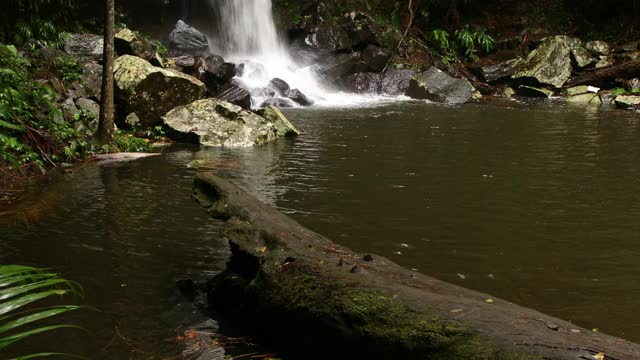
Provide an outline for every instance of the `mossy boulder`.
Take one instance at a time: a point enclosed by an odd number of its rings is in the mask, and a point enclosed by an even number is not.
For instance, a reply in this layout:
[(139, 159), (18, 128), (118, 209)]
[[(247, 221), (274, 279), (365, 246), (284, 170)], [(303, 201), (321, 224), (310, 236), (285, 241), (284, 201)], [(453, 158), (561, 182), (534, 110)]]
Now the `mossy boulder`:
[(196, 100), (200, 99), (204, 96), (205, 84), (193, 77), (173, 70), (155, 67), (146, 60), (126, 54), (116, 59), (114, 67), (114, 76), (117, 98), (124, 114), (135, 112), (139, 117), (141, 125), (147, 127), (155, 126), (161, 124), (161, 117), (173, 108), (191, 103)]
[(115, 34), (115, 48), (119, 55), (131, 55), (145, 59), (155, 66), (163, 66), (163, 61), (151, 43), (137, 32), (135, 32), (127, 28), (123, 28)]
[(98, 62), (102, 61), (104, 44), (103, 38), (99, 35), (83, 33), (76, 34), (73, 34), (66, 38), (64, 45), (64, 51), (69, 55), (76, 57), (80, 63), (90, 62), (93, 61)]
[(622, 108), (636, 109), (640, 109), (640, 95), (620, 95), (615, 98), (615, 101), (616, 105)]
[(263, 117), (267, 120), (274, 124), (276, 128), (276, 132), (277, 136), (283, 136), (287, 137), (292, 136), (296, 136), (301, 133), (277, 107), (273, 106), (268, 106), (258, 110), (257, 114)]
[(274, 140), (281, 134), (287, 133), (282, 124), (273, 122), (240, 107), (222, 100), (210, 98), (197, 101), (185, 106), (181, 106), (172, 110), (162, 117), (163, 124), (169, 137), (177, 141), (217, 147), (251, 147), (265, 144)]
[(467, 79), (463, 79), (455, 78), (435, 67), (431, 67), (426, 71), (414, 77), (411, 81), (408, 89), (406, 93), (407, 96), (418, 99), (426, 99), (435, 102), (450, 104), (461, 104), (470, 101), (474, 96), (476, 90)]
[(571, 55), (573, 49), (580, 45), (580, 41), (576, 39), (561, 35), (544, 38), (538, 47), (530, 53), (520, 71), (516, 72), (513, 76), (513, 78), (522, 82), (534, 82), (535, 84), (550, 85), (559, 88), (563, 86), (571, 76), (573, 69)]

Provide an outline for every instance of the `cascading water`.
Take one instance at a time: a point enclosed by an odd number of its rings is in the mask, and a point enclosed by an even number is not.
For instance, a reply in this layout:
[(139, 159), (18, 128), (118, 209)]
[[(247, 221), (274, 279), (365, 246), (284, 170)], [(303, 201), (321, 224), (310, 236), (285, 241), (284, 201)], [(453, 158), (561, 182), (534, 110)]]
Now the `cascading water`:
[(386, 98), (381, 96), (348, 94), (332, 90), (321, 82), (316, 65), (301, 65), (296, 63), (279, 37), (273, 18), (272, 5), (271, 0), (208, 0), (214, 16), (215, 30), (209, 37), (212, 49), (229, 61), (239, 64), (243, 64), (244, 70), (237, 79), (242, 87), (250, 90), (254, 107), (258, 106), (269, 97), (266, 88), (273, 78), (283, 79), (293, 88), (297, 88), (319, 106), (346, 106), (367, 103), (376, 103)]

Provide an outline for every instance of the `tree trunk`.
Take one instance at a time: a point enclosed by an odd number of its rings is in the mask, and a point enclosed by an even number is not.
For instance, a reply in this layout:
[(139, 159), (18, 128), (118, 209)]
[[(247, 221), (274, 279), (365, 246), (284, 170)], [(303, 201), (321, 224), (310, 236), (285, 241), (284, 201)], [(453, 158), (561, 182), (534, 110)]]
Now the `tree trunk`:
[(114, 61), (114, 39), (115, 35), (114, 24), (115, 19), (114, 0), (105, 0), (104, 33), (103, 70), (101, 107), (99, 121), (98, 137), (100, 142), (104, 144), (112, 142), (114, 138), (114, 77), (113, 73)]
[(587, 85), (609, 87), (617, 78), (628, 79), (640, 76), (640, 60), (632, 60), (618, 65), (597, 69), (592, 72), (576, 77), (568, 81), (566, 85), (568, 87), (580, 85)]

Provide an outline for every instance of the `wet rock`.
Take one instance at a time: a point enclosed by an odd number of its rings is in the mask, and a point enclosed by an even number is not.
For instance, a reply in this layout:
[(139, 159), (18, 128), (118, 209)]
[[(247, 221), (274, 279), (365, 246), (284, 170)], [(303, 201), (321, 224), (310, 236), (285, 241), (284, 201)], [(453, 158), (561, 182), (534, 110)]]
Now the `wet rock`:
[(560, 35), (544, 38), (538, 47), (530, 53), (521, 70), (516, 73), (513, 78), (524, 82), (533, 81), (540, 84), (551, 85), (558, 88), (562, 87), (572, 74), (573, 69), (570, 55), (572, 50), (579, 44), (579, 40)]
[(603, 103), (597, 93), (582, 93), (584, 94), (579, 94), (567, 97), (567, 102), (571, 104), (594, 105), (600, 105)]
[(363, 48), (370, 44), (378, 44), (374, 23), (372, 19), (368, 15), (363, 12), (352, 12), (344, 15), (346, 21), (343, 26), (352, 45), (352, 47), (358, 49)]
[(157, 53), (152, 44), (138, 33), (127, 28), (123, 28), (115, 34), (115, 48), (118, 54), (123, 55), (133, 55), (144, 59), (156, 66), (162, 66), (162, 60)]
[(485, 66), (481, 68), (482, 77), (485, 81), (490, 83), (505, 79), (515, 74), (524, 63), (524, 59), (520, 58), (516, 58), (508, 61), (496, 64)]
[(614, 105), (617, 95), (613, 93), (614, 92), (608, 90), (604, 90), (599, 92), (599, 96), (603, 105)]
[(67, 38), (64, 43), (64, 51), (68, 54), (77, 58), (80, 63), (91, 62), (91, 61), (98, 62), (102, 62), (104, 42), (102, 36), (91, 34), (73, 34)]
[(225, 101), (210, 98), (196, 101), (188, 105), (175, 108), (162, 117), (162, 121), (169, 137), (177, 141), (219, 147), (250, 147), (264, 144), (277, 139), (276, 127), (273, 123), (258, 115)]
[(620, 95), (615, 98), (615, 102), (617, 106), (624, 108), (635, 109), (640, 109), (640, 95)]
[(366, 64), (368, 72), (374, 72), (378, 73), (384, 70), (388, 62), (391, 58), (391, 53), (384, 49), (378, 46), (374, 45), (368, 45), (362, 52), (360, 58), (362, 62)]
[(312, 29), (305, 39), (306, 44), (314, 48), (334, 52), (342, 50), (348, 50), (352, 48), (352, 43), (346, 31), (341, 27), (335, 24), (327, 23), (324, 23)]
[(410, 85), (411, 80), (416, 76), (416, 72), (414, 70), (406, 69), (388, 69), (381, 77), (381, 81), (379, 93), (384, 94), (395, 96), (398, 95), (404, 95), (407, 91)]
[(179, 20), (169, 37), (169, 49), (173, 55), (190, 55), (199, 56), (207, 54), (210, 51), (207, 37), (195, 28), (187, 24), (181, 20)]
[(283, 98), (270, 98), (263, 101), (263, 103), (259, 106), (263, 108), (270, 106), (274, 106), (279, 108), (283, 108), (294, 107), (294, 104), (292, 100)]
[(285, 81), (279, 78), (273, 78), (269, 83), (269, 88), (273, 89), (276, 93), (280, 95), (284, 95), (287, 90), (291, 90), (289, 84)]
[(567, 89), (567, 96), (571, 97), (572, 96), (583, 94), (593, 93), (597, 94), (600, 90), (600, 88), (595, 87), (591, 86), (583, 85), (582, 86), (578, 86), (572, 87)]
[(342, 82), (343, 86), (346, 91), (354, 93), (363, 94), (371, 93), (372, 94), (377, 94), (381, 92), (381, 75), (376, 73), (370, 73), (358, 73), (350, 75), (344, 78)]
[(603, 41), (589, 41), (584, 44), (584, 48), (589, 51), (589, 52), (595, 56), (607, 56), (611, 53), (611, 49), (608, 43), (607, 43)]
[(625, 89), (630, 92), (634, 93), (636, 92), (640, 92), (640, 78), (635, 78), (625, 81)]
[(427, 99), (431, 101), (452, 104), (461, 104), (467, 102), (472, 99), (475, 89), (468, 80), (455, 78), (433, 66), (426, 71), (414, 77), (411, 81), (408, 89), (406, 93), (407, 96), (418, 99)]
[(174, 61), (175, 65), (183, 69), (186, 73), (190, 73), (192, 71), (191, 69), (195, 66), (196, 60), (194, 56), (186, 55), (182, 55), (184, 56), (174, 57), (170, 59)]
[(126, 114), (134, 112), (138, 115), (142, 126), (149, 127), (159, 125), (161, 116), (175, 107), (188, 104), (204, 96), (205, 86), (202, 82), (195, 78), (177, 71), (155, 67), (141, 58), (126, 55), (116, 59), (114, 69), (114, 76), (117, 100), (119, 100), (118, 104)]
[(101, 97), (102, 76), (103, 68), (102, 66), (95, 62), (88, 62), (83, 64), (82, 71), (82, 82), (86, 91), (87, 91), (87, 96), (100, 101)]
[(365, 63), (361, 61), (359, 53), (353, 53), (351, 54), (340, 54), (336, 56), (335, 62), (322, 72), (322, 73), (328, 83), (333, 83), (339, 79), (356, 73), (369, 71), (369, 66)]
[(217, 98), (231, 103), (239, 106), (245, 109), (251, 109), (251, 96), (249, 92), (235, 85), (230, 85), (216, 95)]
[(577, 46), (571, 50), (571, 54), (573, 61), (574, 65), (579, 68), (583, 68), (588, 66), (596, 62), (596, 58), (588, 51), (582, 46)]
[(310, 99), (298, 89), (289, 89), (291, 90), (286, 90), (284, 95), (288, 98), (299, 104), (303, 106), (309, 106), (314, 104), (314, 101)]
[(227, 62), (220, 56), (216, 55), (210, 55), (205, 58), (197, 58), (194, 65), (195, 71), (195, 76), (206, 84), (207, 88), (211, 94), (215, 94), (221, 91), (224, 86), (228, 84), (231, 79), (236, 75), (235, 65)]
[(84, 110), (88, 112), (94, 116), (96, 118), (100, 117), (99, 116), (100, 110), (100, 105), (96, 102), (92, 100), (84, 98), (78, 98), (75, 102), (76, 105), (79, 109)]
[(277, 107), (273, 106), (268, 106), (258, 110), (257, 114), (274, 124), (276, 128), (276, 135), (280, 137), (285, 137), (296, 136), (301, 133)]
[(555, 93), (551, 90), (547, 89), (538, 87), (526, 86), (519, 86), (517, 90), (517, 95), (526, 97), (543, 98), (549, 98)]
[(275, 90), (272, 89), (267, 87), (257, 87), (259, 88), (254, 88), (250, 89), (250, 95), (254, 98), (261, 98), (259, 97), (269, 98), (274, 97), (276, 94)]

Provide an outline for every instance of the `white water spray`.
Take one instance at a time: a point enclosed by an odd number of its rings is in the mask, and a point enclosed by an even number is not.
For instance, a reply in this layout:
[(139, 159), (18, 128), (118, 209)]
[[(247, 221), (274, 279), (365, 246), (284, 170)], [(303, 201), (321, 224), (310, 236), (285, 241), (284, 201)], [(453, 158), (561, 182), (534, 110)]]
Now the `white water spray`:
[(254, 106), (258, 106), (269, 97), (263, 91), (272, 78), (282, 78), (293, 88), (297, 88), (314, 101), (316, 106), (351, 106), (378, 103), (393, 98), (381, 96), (349, 94), (332, 90), (323, 84), (317, 72), (318, 67), (313, 65), (300, 65), (295, 63), (278, 35), (273, 16), (271, 0), (208, 0), (215, 14), (216, 30), (211, 38), (211, 47), (229, 61), (239, 64), (244, 64), (244, 73), (237, 79), (244, 88), (251, 89)]

